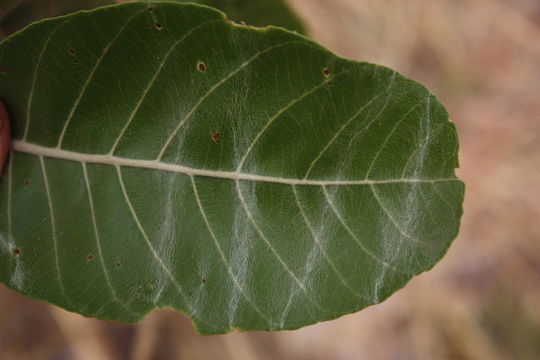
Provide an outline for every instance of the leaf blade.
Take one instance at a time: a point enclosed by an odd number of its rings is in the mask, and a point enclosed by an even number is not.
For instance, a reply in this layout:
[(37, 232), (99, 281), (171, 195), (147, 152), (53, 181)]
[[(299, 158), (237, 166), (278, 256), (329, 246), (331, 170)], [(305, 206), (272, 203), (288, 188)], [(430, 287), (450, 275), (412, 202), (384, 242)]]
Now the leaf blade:
[[(341, 59), (305, 38), (276, 28), (257, 29), (229, 24), (218, 11), (192, 5), (154, 3), (150, 12), (146, 4), (132, 3), (41, 22), (6, 40), (0, 48), (0, 65), (6, 71), (0, 78), (0, 95), (9, 106), (15, 129), (7, 181), (0, 182), (1, 216), (12, 221), (1, 224), (3, 269), (0, 280), (23, 293), (90, 316), (133, 322), (156, 307), (172, 307), (190, 315), (201, 332), (218, 333), (233, 329), (290, 329), (346, 314), (381, 301), (417, 274), (434, 266), (458, 232), (464, 185), (455, 177), (457, 138), (443, 106), (422, 86), (384, 67)], [(41, 49), (32, 59), (19, 60), (29, 46)], [(45, 262), (33, 248), (37, 242), (47, 255)], [(46, 290), (36, 283), (55, 284)], [(103, 26), (115, 18), (115, 27)], [(80, 244), (73, 240), (81, 232)]]

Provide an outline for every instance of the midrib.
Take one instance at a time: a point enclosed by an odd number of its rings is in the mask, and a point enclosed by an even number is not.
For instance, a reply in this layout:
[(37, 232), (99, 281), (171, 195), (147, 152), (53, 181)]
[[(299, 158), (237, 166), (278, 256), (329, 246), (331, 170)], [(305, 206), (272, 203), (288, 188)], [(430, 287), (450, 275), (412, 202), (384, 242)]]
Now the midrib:
[(368, 185), (402, 183), (432, 183), (454, 181), (460, 181), (456, 178), (419, 179), (407, 178), (380, 180), (316, 180), (287, 178), (259, 175), (233, 171), (221, 171), (193, 168), (175, 164), (166, 163), (162, 161), (124, 158), (110, 155), (88, 154), (69, 151), (55, 148), (51, 148), (29, 143), (19, 140), (14, 140), (11, 144), (11, 148), (18, 152), (44, 157), (84, 163), (90, 163), (108, 165), (118, 167), (129, 167), (164, 171), (194, 176), (200, 176), (225, 179), (230, 180), (238, 180), (255, 181), (293, 185), (311, 185), (315, 186), (338, 185)]

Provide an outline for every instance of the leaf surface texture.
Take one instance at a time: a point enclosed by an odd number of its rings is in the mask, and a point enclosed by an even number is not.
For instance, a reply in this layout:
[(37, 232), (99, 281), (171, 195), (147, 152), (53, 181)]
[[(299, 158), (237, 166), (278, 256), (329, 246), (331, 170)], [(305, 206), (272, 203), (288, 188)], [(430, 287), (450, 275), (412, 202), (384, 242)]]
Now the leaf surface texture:
[(292, 329), (350, 313), (384, 300), (415, 275), (431, 268), (442, 257), (459, 230), (464, 186), (455, 176), (458, 143), (455, 129), (441, 103), (421, 85), (385, 67), (342, 59), (302, 36), (277, 28), (260, 29), (232, 24), (218, 11), (193, 4), (155, 3), (127, 3), (43, 21), (14, 34), (0, 45), (0, 94), (13, 118), (12, 152), (0, 184), (0, 281), (21, 293), (88, 316), (134, 323), (154, 308), (172, 307), (190, 316), (201, 333), (224, 333), (231, 329), (260, 330)]

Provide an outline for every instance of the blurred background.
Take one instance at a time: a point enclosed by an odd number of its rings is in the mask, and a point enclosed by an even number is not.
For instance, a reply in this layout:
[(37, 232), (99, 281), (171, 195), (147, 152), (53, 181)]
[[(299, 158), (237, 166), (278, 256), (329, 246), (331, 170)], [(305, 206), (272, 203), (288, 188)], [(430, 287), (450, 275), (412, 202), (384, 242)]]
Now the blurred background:
[(387, 65), (425, 84), (447, 107), (458, 130), (461, 144), (459, 176), (466, 182), (465, 210), (460, 234), (442, 261), (431, 271), (418, 276), (384, 303), (338, 319), (294, 331), (243, 333), (203, 337), (195, 333), (189, 319), (171, 311), (155, 311), (137, 325), (112, 323), (85, 318), (19, 295), (0, 284), (0, 359), (240, 359), (431, 359), (540, 359), (540, 0), (288, 0), (289, 4), (304, 22), (309, 36), (342, 56)]

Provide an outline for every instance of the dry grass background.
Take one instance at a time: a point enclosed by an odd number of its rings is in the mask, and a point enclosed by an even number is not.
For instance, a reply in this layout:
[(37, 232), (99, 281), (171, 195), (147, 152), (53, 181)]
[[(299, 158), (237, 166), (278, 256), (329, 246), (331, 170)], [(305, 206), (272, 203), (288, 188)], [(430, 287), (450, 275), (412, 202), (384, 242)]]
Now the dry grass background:
[(85, 318), (21, 296), (0, 285), (0, 359), (133, 359), (137, 360), (158, 359), (450, 359), (540, 359), (540, 0), (288, 0), (306, 23), (312, 37), (342, 56), (384, 64), (426, 84), (446, 104), (459, 132), (461, 143), (459, 175), (466, 181), (465, 211), (461, 232), (447, 255), (433, 270), (418, 277), (384, 303), (354, 314), (299, 330), (273, 333), (242, 333), (205, 337), (195, 335), (188, 318), (169, 311), (156, 311), (138, 325), (111, 323)]

